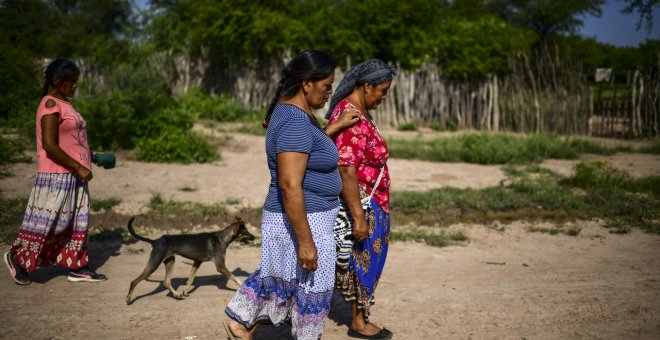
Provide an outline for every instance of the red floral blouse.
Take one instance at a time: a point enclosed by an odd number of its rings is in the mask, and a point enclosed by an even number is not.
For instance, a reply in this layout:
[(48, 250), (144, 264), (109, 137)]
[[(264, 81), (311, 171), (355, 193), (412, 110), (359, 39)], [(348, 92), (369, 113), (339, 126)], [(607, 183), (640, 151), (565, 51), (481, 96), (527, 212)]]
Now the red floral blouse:
[[(359, 186), (368, 196), (371, 192), (382, 168), (384, 172), (381, 180), (373, 195), (376, 202), (385, 212), (389, 213), (390, 180), (389, 171), (386, 165), (389, 155), (387, 146), (374, 123), (361, 113), (361, 120), (351, 127), (342, 131), (335, 136), (334, 140), (339, 152), (339, 165), (356, 167)], [(337, 104), (330, 117), (329, 124), (337, 120), (343, 111), (347, 109), (358, 109), (345, 99)]]

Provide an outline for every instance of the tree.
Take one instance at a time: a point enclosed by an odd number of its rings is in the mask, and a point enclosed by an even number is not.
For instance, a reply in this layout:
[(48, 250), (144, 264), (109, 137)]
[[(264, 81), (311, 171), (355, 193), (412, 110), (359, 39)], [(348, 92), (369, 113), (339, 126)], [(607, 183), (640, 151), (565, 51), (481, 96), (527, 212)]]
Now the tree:
[(625, 8), (620, 11), (623, 13), (631, 13), (637, 11), (640, 16), (640, 20), (638, 21), (636, 29), (639, 31), (642, 27), (642, 23), (645, 22), (645, 26), (648, 34), (652, 33), (653, 21), (653, 12), (655, 8), (660, 6), (660, 0), (623, 0), (628, 4)]
[(509, 22), (517, 26), (529, 28), (536, 32), (542, 41), (552, 35), (564, 33), (573, 33), (584, 24), (580, 17), (587, 14), (599, 17), (602, 14), (601, 9), (606, 0), (492, 0), (487, 2), (491, 8)]

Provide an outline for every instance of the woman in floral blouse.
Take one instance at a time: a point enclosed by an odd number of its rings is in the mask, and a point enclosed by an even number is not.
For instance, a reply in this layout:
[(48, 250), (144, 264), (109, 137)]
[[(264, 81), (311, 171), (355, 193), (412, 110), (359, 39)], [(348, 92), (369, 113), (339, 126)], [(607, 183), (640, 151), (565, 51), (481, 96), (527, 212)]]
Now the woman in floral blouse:
[[(355, 242), (350, 254), (349, 263), (346, 268), (337, 267), (335, 286), (352, 305), (352, 324), (348, 334), (353, 337), (372, 339), (389, 339), (393, 336), (389, 330), (375, 326), (368, 321), (371, 306), (374, 302), (374, 292), (385, 264), (390, 238), (389, 192), (390, 184), (389, 172), (386, 163), (389, 156), (387, 146), (369, 112), (377, 107), (385, 98), (396, 71), (395, 67), (377, 59), (371, 59), (357, 65), (348, 71), (340, 83), (331, 101), (330, 108), (326, 116), (331, 124), (337, 120), (345, 110), (357, 110), (361, 113), (359, 122), (337, 134), (334, 139), (339, 152), (339, 171), (343, 182), (342, 201), (354, 219), (353, 234)], [(370, 204), (372, 211), (366, 217), (361, 204), (361, 199), (369, 196), (373, 192)], [(380, 182), (376, 183), (381, 171), (383, 172)]]

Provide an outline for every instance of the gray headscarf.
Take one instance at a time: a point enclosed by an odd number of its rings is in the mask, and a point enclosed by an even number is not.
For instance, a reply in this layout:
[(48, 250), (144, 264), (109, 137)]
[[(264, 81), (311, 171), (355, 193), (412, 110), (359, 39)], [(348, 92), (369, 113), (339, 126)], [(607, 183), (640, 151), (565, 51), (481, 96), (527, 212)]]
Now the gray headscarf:
[(329, 119), (336, 105), (342, 100), (352, 93), (356, 86), (364, 83), (375, 84), (379, 84), (387, 81), (391, 81), (398, 71), (395, 66), (386, 63), (379, 59), (370, 59), (356, 65), (347, 72), (339, 84), (331, 99), (329, 109), (325, 116), (326, 119)]

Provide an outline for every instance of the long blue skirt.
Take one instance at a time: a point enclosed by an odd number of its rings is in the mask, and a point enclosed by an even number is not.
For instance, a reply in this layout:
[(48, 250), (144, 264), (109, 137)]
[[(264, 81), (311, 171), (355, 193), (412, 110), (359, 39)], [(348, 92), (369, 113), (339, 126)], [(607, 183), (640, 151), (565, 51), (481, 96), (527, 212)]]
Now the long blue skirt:
[(358, 308), (363, 310), (366, 322), (370, 313), (370, 308), (374, 303), (374, 294), (380, 277), (383, 271), (387, 256), (390, 239), (390, 214), (385, 212), (372, 197), (371, 202), (372, 212), (367, 216), (368, 230), (368, 237), (362, 242), (355, 242), (351, 252), (348, 267), (344, 270), (337, 268), (336, 273), (335, 287), (341, 292), (346, 301), (357, 304)]

